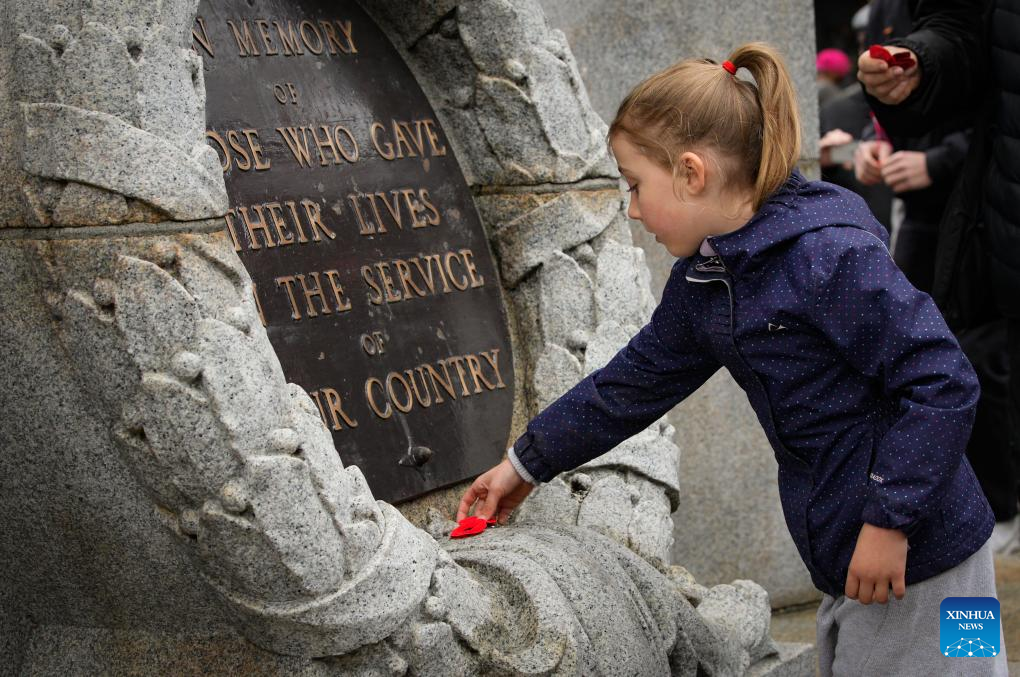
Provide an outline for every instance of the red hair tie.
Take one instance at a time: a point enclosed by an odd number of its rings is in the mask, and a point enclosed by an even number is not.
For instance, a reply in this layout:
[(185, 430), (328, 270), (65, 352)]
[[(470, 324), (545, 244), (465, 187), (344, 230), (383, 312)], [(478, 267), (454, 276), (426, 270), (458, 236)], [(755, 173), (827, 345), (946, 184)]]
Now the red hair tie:
[(735, 65), (731, 61), (727, 60), (722, 63), (722, 67), (729, 73), (732, 75), (736, 75), (737, 69)]

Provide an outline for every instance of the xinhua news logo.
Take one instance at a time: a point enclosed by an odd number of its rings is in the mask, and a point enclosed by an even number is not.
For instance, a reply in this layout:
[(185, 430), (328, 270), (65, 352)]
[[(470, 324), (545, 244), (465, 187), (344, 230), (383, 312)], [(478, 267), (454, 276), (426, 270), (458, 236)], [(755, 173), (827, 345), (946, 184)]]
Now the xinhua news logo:
[(940, 648), (945, 657), (994, 657), (1001, 651), (1000, 640), (1000, 603), (995, 597), (950, 597), (944, 599), (940, 606)]

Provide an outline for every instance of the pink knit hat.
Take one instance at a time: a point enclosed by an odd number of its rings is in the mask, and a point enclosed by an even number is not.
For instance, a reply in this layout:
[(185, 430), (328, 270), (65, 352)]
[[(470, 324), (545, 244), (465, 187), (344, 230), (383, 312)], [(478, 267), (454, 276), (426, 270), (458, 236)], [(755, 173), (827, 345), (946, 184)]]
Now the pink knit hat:
[(816, 63), (816, 68), (817, 72), (831, 74), (839, 79), (843, 79), (849, 74), (851, 67), (851, 63), (849, 57), (841, 50), (834, 48), (827, 48), (822, 50), (817, 54)]

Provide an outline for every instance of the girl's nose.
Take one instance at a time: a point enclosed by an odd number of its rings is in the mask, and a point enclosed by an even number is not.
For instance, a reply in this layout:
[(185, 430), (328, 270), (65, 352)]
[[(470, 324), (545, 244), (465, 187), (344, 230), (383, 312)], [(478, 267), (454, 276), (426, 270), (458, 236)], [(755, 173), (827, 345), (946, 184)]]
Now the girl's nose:
[(627, 214), (630, 219), (636, 220), (640, 220), (640, 212), (638, 207), (637, 202), (632, 196), (629, 200), (629, 204)]

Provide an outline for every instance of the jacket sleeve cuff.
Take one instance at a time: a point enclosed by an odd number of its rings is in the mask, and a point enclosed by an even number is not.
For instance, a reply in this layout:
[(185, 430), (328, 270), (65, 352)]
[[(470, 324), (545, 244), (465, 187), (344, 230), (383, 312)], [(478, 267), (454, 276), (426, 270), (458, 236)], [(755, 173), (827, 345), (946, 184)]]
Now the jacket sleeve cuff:
[(513, 447), (514, 446), (508, 447), (507, 454), (508, 458), (511, 464), (520, 476), (527, 482), (537, 486), (539, 483), (528, 471), (517, 457)]
[(920, 525), (921, 521), (911, 519), (892, 512), (883, 506), (876, 500), (871, 500), (865, 507), (862, 513), (862, 522), (886, 529), (895, 529), (904, 533), (909, 539)]
[(560, 472), (550, 464), (540, 452), (534, 442), (534, 435), (530, 432), (525, 432), (512, 446), (514, 456), (523, 467), (537, 483), (548, 482)]

